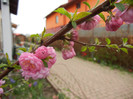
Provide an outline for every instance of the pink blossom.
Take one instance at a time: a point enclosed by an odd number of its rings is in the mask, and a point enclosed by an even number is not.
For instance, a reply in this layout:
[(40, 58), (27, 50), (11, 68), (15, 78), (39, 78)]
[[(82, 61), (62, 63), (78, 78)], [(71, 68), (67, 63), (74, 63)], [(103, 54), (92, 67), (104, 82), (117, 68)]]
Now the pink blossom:
[(106, 30), (109, 31), (114, 31), (118, 30), (123, 23), (123, 20), (119, 17), (112, 17), (112, 19), (106, 22)]
[(0, 88), (0, 94), (3, 94), (4, 90), (3, 92), (3, 88)]
[(43, 46), (39, 47), (35, 52), (35, 56), (41, 59), (45, 59), (48, 55), (48, 52), (47, 47)]
[(41, 70), (42, 68), (43, 67), (44, 67), (42, 60), (38, 58), (33, 54), (32, 53), (24, 52), (24, 54), (23, 52), (19, 58), (19, 63), (23, 70), (23, 71), (27, 71), (35, 73)]
[(133, 23), (133, 6), (126, 6), (125, 4), (125, 8), (127, 8), (122, 12), (118, 9), (117, 8), (113, 11), (116, 12), (115, 16), (117, 16), (121, 17), (123, 21), (130, 24), (131, 23)]
[(32, 83), (30, 83), (29, 86), (30, 88), (32, 85)]
[(72, 40), (78, 40), (78, 31), (74, 29), (72, 31)]
[(35, 80), (41, 78), (46, 78), (47, 77), (49, 73), (49, 69), (45, 68), (42, 68), (41, 70), (35, 73), (30, 72), (26, 71), (24, 71), (22, 72), (22, 76), (24, 76), (26, 80), (30, 78), (33, 78)]
[[(41, 59), (37, 58), (34, 54), (26, 52), (24, 52), (24, 54), (23, 52), (19, 58), (19, 63), (22, 69), (22, 76), (26, 77), (25, 78), (25, 79), (29, 79), (30, 77), (34, 79), (43, 78), (47, 77), (46, 76), (45, 72), (47, 71), (45, 68), (43, 63)], [(43, 75), (41, 77), (38, 75)]]
[(72, 41), (71, 40), (69, 46), (73, 46), (72, 47), (74, 46), (74, 42)]
[(80, 28), (84, 30), (90, 30), (94, 28), (100, 21), (100, 17), (97, 15), (87, 21), (83, 22), (82, 24), (78, 25), (79, 27)]
[(62, 52), (62, 57), (66, 60), (70, 58), (73, 58), (76, 54), (73, 47), (70, 46), (68, 49), (64, 49), (63, 47)]
[(5, 81), (4, 80), (0, 80), (0, 86), (3, 86), (1, 85), (5, 83)]
[(50, 58), (47, 62), (48, 66), (48, 68), (51, 68), (52, 66), (56, 61), (56, 53), (53, 47), (47, 47), (48, 51), (48, 54)]
[(129, 6), (131, 7), (128, 7), (122, 12), (120, 16), (124, 22), (129, 23), (133, 23), (133, 6)]

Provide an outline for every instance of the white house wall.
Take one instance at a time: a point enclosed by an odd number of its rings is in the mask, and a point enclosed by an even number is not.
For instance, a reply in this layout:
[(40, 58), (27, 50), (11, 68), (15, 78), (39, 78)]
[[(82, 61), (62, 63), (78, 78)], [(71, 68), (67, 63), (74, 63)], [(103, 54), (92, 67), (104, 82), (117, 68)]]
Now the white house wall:
[(5, 4), (1, 3), (2, 15), (2, 28), (3, 42), (3, 50), (4, 54), (7, 53), (8, 53), (10, 59), (12, 60), (12, 56), (13, 44), (12, 38), (11, 25), (10, 12), (9, 11), (9, 0), (7, 0), (8, 2), (7, 4)]
[(0, 11), (0, 52), (2, 49), (2, 24), (1, 26), (2, 21), (1, 10)]

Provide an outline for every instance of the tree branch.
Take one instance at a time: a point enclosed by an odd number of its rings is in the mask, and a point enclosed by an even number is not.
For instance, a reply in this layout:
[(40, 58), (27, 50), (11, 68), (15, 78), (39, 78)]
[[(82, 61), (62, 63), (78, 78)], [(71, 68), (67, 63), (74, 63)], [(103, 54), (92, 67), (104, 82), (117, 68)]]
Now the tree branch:
[[(77, 26), (78, 25), (92, 17), (104, 11), (107, 11), (114, 8), (113, 6), (110, 6), (110, 1), (113, 2), (117, 0), (108, 0), (104, 2), (103, 3), (92, 10), (91, 9), (91, 14), (87, 16), (76, 21)], [(60, 30), (53, 36), (49, 39), (43, 43), (42, 44), (42, 45), (47, 46), (54, 42), (55, 41), (59, 39), (61, 39), (59, 38), (65, 34), (65, 33), (69, 31), (73, 28), (71, 22), (70, 22)], [(0, 74), (0, 79), (1, 79), (5, 76), (14, 69), (12, 68), (8, 68), (4, 71), (2, 72), (4, 73)], [(15, 64), (19, 64), (18, 60), (16, 63), (15, 61)]]

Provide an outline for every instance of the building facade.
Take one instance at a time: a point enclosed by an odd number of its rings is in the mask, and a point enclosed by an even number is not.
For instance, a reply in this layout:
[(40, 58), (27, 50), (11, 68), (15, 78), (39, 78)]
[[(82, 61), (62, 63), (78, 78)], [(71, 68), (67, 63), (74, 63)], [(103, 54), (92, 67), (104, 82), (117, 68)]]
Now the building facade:
[[(60, 29), (70, 21), (67, 17), (59, 13), (53, 12), (52, 12), (46, 16), (46, 26), (47, 32), (54, 33)], [(70, 12), (74, 13), (77, 8), (78, 13), (79, 12), (82, 12), (87, 11), (90, 9), (84, 4), (83, 3), (84, 1), (88, 2), (91, 6), (91, 8), (94, 7), (97, 1), (98, 0), (68, 0), (68, 3), (62, 5), (57, 8), (63, 7), (64, 8), (69, 12)], [(104, 26), (104, 23), (101, 19), (100, 25), (101, 23), (101, 26)], [(99, 4), (103, 2), (105, 0), (100, 0)], [(103, 13), (106, 14), (108, 13)]]

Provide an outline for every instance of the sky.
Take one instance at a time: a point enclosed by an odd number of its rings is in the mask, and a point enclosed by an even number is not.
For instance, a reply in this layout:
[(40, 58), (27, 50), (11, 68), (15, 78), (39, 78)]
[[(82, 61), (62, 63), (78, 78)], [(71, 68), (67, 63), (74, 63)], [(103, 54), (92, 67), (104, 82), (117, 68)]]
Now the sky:
[(45, 16), (46, 16), (51, 12), (61, 5), (68, 2), (68, 0), (19, 0), (18, 10), (18, 14), (16, 15), (11, 14), (11, 22), (12, 22), (18, 25), (17, 29), (14, 30), (14, 33), (26, 34), (31, 35), (29, 34), (41, 33), (43, 29), (46, 25), (46, 20)]

